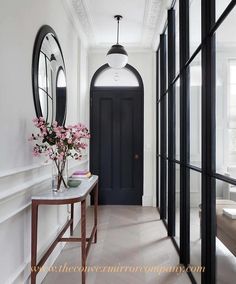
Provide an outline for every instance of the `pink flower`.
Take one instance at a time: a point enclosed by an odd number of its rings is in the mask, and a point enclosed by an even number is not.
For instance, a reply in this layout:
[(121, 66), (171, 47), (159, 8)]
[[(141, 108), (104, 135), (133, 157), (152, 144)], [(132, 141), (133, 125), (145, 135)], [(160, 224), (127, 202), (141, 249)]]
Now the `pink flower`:
[(90, 135), (87, 128), (82, 124), (80, 123), (66, 127), (60, 126), (55, 120), (51, 125), (45, 121), (46, 120), (42, 117), (38, 118), (34, 118), (33, 121), (34, 125), (38, 128), (39, 133), (30, 135), (29, 141), (37, 140), (37, 143), (33, 150), (33, 155), (37, 157), (43, 154), (47, 156), (52, 160), (57, 161), (63, 161), (69, 156), (75, 159), (81, 159), (81, 150), (86, 149), (87, 144), (82, 141), (84, 139), (89, 139)]
[(56, 132), (54, 133), (56, 133), (56, 137), (59, 138), (63, 137), (62, 136), (62, 134), (58, 131)]
[(81, 138), (81, 135), (79, 131), (75, 133), (74, 132), (74, 137), (77, 138)]
[(39, 157), (41, 152), (40, 151), (39, 147), (37, 146), (36, 145), (33, 149), (33, 156), (35, 157)]
[(56, 128), (58, 125), (57, 121), (54, 121), (52, 124), (53, 128)]

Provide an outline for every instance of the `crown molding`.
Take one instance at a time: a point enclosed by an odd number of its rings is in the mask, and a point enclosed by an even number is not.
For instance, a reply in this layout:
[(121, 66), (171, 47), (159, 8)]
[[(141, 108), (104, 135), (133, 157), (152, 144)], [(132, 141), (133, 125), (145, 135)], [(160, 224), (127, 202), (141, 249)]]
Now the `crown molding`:
[(67, 2), (70, 2), (79, 23), (82, 28), (88, 39), (88, 42), (89, 44), (95, 40), (95, 38), (92, 26), (92, 19), (89, 13), (89, 9), (87, 5), (86, 1), (80, 0), (67, 0)]
[(167, 20), (167, 10), (170, 9), (173, 3), (173, 0), (170, 0), (166, 1), (162, 1), (161, 6), (159, 12), (158, 19), (156, 23), (156, 29), (153, 35), (152, 42), (152, 49), (156, 51), (159, 45), (160, 34), (163, 32), (163, 29)]
[(82, 41), (84, 46), (87, 47), (89, 46), (89, 39), (78, 17), (78, 16), (75, 11), (74, 7), (72, 5), (72, 1), (70, 0), (61, 0), (61, 1), (63, 4), (65, 11), (67, 14), (68, 18), (74, 27), (77, 32), (77, 33), (79, 37)]
[(157, 28), (157, 23), (161, 13), (160, 12), (164, 1), (158, 0), (147, 0), (145, 5), (145, 9), (144, 13), (143, 22), (142, 36), (140, 44), (145, 47), (152, 47), (153, 43), (153, 37)]
[[(158, 43), (158, 39), (162, 29), (165, 23), (167, 15), (166, 11), (170, 6), (171, 0), (145, 0), (145, 9), (143, 14), (142, 25), (142, 32), (140, 41), (130, 44), (125, 44), (126, 49), (130, 48), (135, 50), (138, 45), (142, 49), (150, 49), (155, 50)], [(62, 0), (66, 3), (77, 29), (82, 30), (87, 40), (87, 45), (92, 50), (109, 48), (112, 43), (108, 42), (101, 43), (97, 41), (92, 27), (96, 25), (95, 24), (91, 15), (91, 10), (89, 6), (89, 2), (85, 0)]]

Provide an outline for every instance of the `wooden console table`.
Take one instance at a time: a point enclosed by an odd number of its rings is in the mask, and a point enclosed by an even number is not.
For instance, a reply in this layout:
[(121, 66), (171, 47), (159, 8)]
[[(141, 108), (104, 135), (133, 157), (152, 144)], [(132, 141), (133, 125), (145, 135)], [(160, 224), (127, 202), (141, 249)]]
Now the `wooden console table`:
[[(85, 284), (86, 277), (86, 273), (85, 269), (86, 265), (86, 261), (90, 246), (94, 237), (95, 244), (97, 241), (97, 219), (98, 197), (98, 176), (93, 176), (88, 180), (84, 181), (76, 188), (71, 188), (64, 192), (60, 193), (54, 192), (49, 189), (47, 191), (41, 192), (38, 195), (32, 196), (32, 217), (31, 221), (32, 225), (31, 238), (31, 284), (36, 284), (36, 278), (37, 274), (40, 270), (40, 267), (42, 267), (56, 246), (60, 242), (81, 242), (82, 268), (82, 284)], [(62, 229), (48, 249), (41, 258), (39, 262), (37, 262), (37, 243), (38, 221), (38, 209), (39, 205), (64, 205), (69, 203), (71, 206), (70, 219), (66, 223)], [(86, 239), (86, 197), (91, 193), (93, 193), (94, 199), (94, 225), (90, 237)], [(73, 237), (74, 204), (80, 202), (81, 202), (81, 237)], [(70, 237), (62, 237), (66, 231), (70, 226)]]

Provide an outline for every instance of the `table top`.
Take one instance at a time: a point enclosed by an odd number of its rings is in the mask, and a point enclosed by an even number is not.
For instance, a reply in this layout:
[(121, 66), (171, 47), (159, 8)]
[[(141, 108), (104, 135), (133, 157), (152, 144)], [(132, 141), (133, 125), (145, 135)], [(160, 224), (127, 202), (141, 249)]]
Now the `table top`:
[(49, 188), (47, 190), (39, 192), (38, 194), (32, 196), (31, 199), (33, 201), (54, 201), (64, 201), (68, 200), (76, 202), (80, 201), (88, 195), (98, 181), (98, 176), (94, 175), (92, 177), (87, 180), (82, 180), (81, 184), (77, 187), (72, 187), (62, 192), (56, 192)]

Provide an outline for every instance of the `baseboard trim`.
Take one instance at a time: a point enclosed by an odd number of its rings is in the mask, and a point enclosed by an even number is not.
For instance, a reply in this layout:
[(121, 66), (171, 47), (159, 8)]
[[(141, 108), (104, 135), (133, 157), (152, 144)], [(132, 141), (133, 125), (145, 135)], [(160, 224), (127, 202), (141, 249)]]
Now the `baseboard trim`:
[(143, 207), (147, 207), (151, 206), (152, 208), (153, 204), (153, 196), (151, 195), (143, 195), (142, 198), (142, 205)]

